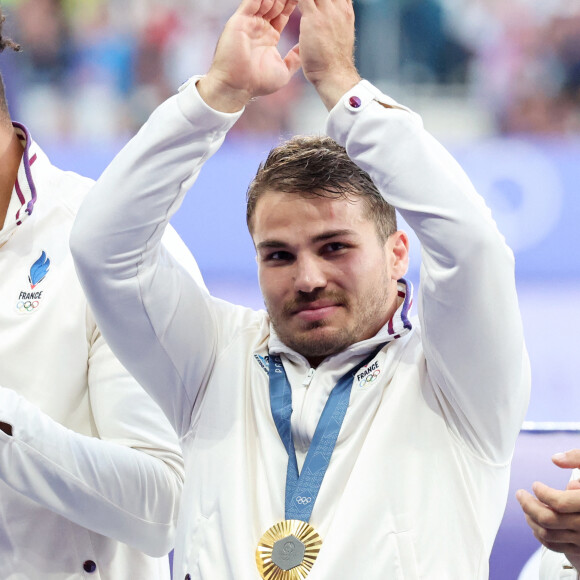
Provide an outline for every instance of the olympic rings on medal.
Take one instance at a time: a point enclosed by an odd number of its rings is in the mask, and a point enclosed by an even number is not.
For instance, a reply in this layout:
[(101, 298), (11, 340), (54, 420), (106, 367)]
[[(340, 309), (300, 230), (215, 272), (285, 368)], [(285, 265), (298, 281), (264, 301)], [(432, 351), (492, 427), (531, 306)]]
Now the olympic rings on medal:
[(312, 502), (312, 497), (300, 496), (299, 496), (296, 498), (296, 502), (300, 505), (306, 505)]
[(367, 374), (359, 383), (359, 387), (362, 388), (373, 382), (378, 378), (381, 373), (381, 369), (376, 369), (371, 373)]
[(38, 300), (34, 300), (32, 301), (29, 300), (25, 301), (19, 301), (16, 306), (17, 310), (20, 312), (30, 312), (36, 309), (39, 305), (39, 301)]

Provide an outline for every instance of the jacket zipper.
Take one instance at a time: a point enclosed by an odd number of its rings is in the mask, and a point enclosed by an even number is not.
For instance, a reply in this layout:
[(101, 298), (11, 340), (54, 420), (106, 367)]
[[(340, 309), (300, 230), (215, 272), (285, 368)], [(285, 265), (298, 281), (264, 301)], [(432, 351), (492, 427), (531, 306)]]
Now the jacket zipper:
[(302, 383), (303, 386), (308, 387), (309, 387), (312, 381), (314, 373), (315, 373), (315, 369), (311, 367), (308, 372)]

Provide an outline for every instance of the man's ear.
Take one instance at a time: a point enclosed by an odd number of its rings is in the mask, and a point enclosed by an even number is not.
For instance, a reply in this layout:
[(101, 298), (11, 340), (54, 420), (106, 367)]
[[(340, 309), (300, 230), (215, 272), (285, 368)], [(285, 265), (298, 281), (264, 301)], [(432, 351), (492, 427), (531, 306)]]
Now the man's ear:
[(387, 239), (387, 250), (391, 258), (391, 275), (392, 279), (397, 280), (401, 278), (407, 273), (409, 262), (409, 240), (407, 234), (402, 231), (396, 231)]

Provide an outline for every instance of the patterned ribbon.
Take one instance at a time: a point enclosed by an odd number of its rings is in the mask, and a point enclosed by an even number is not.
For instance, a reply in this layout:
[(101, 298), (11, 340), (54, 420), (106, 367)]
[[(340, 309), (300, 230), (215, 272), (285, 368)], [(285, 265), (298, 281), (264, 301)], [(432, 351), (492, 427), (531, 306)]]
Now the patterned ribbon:
[(371, 362), (386, 343), (383, 343), (358, 365), (342, 376), (333, 389), (326, 403), (318, 423), (300, 475), (291, 430), (292, 400), (291, 387), (279, 356), (269, 356), (269, 382), (271, 410), (277, 430), (289, 456), (286, 483), (285, 514), (286, 520), (299, 520), (309, 522), (322, 482), (330, 461), (349, 404), (353, 381), (356, 374), (361, 368)]

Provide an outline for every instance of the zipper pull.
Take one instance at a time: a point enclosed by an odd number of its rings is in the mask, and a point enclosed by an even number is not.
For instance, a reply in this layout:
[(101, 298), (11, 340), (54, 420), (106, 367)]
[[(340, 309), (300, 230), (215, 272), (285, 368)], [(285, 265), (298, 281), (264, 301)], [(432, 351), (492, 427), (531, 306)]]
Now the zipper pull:
[(315, 368), (310, 368), (302, 384), (303, 386), (308, 387), (309, 387), (312, 381), (313, 376), (315, 372)]

